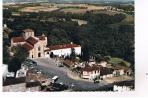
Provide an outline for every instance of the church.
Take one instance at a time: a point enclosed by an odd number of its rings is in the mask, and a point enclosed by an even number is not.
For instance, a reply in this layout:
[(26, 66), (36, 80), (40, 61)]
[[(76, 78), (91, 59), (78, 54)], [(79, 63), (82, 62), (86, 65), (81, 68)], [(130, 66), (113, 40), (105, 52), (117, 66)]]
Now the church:
[(59, 57), (64, 56), (69, 56), (71, 53), (71, 49), (75, 49), (75, 53), (78, 55), (81, 55), (81, 46), (76, 44), (71, 43), (58, 45), (47, 46), (47, 38), (44, 34), (41, 36), (37, 36), (37, 38), (34, 34), (34, 31), (31, 29), (26, 29), (24, 30), (23, 31), (22, 36), (18, 37), (12, 37), (11, 40), (11, 47), (15, 46), (20, 45), (25, 48), (29, 53), (29, 57), (27, 58), (45, 58), (46, 57), (50, 58), (50, 54), (52, 53), (57, 56)]
[(29, 58), (37, 58), (46, 56), (44, 54), (44, 52), (45, 51), (47, 44), (47, 36), (46, 38), (44, 34), (41, 36), (39, 36), (35, 37), (34, 32), (32, 29), (25, 29), (25, 31), (24, 29), (21, 37), (12, 37), (11, 40), (11, 47), (15, 46), (20, 45), (26, 49), (27, 51), (28, 49), (29, 54)]

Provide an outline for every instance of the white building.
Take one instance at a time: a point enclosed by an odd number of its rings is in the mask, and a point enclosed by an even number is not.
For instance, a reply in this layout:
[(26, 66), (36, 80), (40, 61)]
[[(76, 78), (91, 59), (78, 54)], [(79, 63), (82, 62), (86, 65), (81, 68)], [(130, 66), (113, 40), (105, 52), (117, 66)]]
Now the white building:
[(114, 82), (113, 91), (118, 92), (123, 92), (130, 91), (134, 90), (134, 81), (133, 80), (129, 81), (126, 81), (115, 83)]
[(16, 72), (16, 78), (25, 77), (26, 77), (27, 71), (27, 70), (23, 68), (19, 70)]
[(64, 57), (69, 56), (70, 56), (70, 55), (72, 51), (72, 49), (74, 49), (76, 54), (77, 55), (81, 55), (81, 46), (76, 44), (71, 43), (69, 44), (65, 44), (59, 45), (49, 46), (47, 50), (45, 50), (45, 57), (50, 57), (51, 52), (52, 53), (57, 56), (59, 57), (64, 56)]
[(115, 66), (117, 67), (113, 67), (114, 71), (113, 74), (114, 76), (118, 76), (127, 75), (127, 74), (130, 69), (126, 67), (122, 66)]
[(100, 73), (100, 68), (96, 66), (87, 66), (84, 68), (82, 68), (81, 73), (81, 77), (85, 79), (89, 79), (92, 80), (98, 77), (99, 79)]
[(97, 65), (101, 65), (103, 67), (107, 67), (107, 62), (106, 61), (102, 61)]
[(3, 64), (2, 71), (3, 78), (5, 79), (8, 73), (8, 65)]

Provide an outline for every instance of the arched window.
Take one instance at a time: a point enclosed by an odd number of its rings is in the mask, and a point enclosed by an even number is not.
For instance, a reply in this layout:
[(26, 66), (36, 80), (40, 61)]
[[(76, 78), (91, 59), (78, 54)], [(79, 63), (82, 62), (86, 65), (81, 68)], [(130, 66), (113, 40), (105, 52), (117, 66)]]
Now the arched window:
[(41, 53), (38, 53), (38, 57), (41, 57)]
[(42, 48), (38, 47), (38, 51), (42, 50), (40, 49)]

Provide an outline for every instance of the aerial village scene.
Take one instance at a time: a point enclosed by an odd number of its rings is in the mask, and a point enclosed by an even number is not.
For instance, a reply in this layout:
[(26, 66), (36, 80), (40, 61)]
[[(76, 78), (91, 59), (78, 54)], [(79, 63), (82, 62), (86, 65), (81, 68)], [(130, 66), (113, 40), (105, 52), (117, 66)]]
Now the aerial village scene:
[(3, 84), (2, 88), (3, 92), (58, 92), (83, 92), (88, 91), (94, 92), (109, 91), (116, 92), (133, 91), (135, 90), (134, 45), (134, 1), (132, 0), (69, 0), (3, 0), (3, 59), (2, 74)]

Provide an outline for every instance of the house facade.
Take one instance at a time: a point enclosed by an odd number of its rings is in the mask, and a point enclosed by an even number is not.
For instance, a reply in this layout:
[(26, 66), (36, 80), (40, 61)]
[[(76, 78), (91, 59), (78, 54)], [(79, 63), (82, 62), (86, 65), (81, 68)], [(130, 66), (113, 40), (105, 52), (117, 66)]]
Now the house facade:
[(49, 48), (45, 50), (45, 57), (50, 57), (51, 52), (52, 53), (57, 56), (60, 57), (65, 56), (63, 57), (69, 56), (70, 56), (70, 55), (72, 51), (72, 49), (74, 49), (76, 54), (77, 55), (81, 55), (81, 46), (76, 44), (73, 44), (72, 42), (68, 44), (56, 45), (47, 47)]
[(118, 82), (114, 83), (113, 87), (113, 91), (117, 92), (121, 92), (132, 91), (134, 90), (134, 82), (135, 84), (134, 80), (128, 80), (130, 81), (126, 81)]
[(81, 77), (85, 79), (89, 79), (92, 80), (96, 78), (99, 78), (100, 74), (100, 68), (96, 66), (86, 66), (86, 67), (81, 69)]

